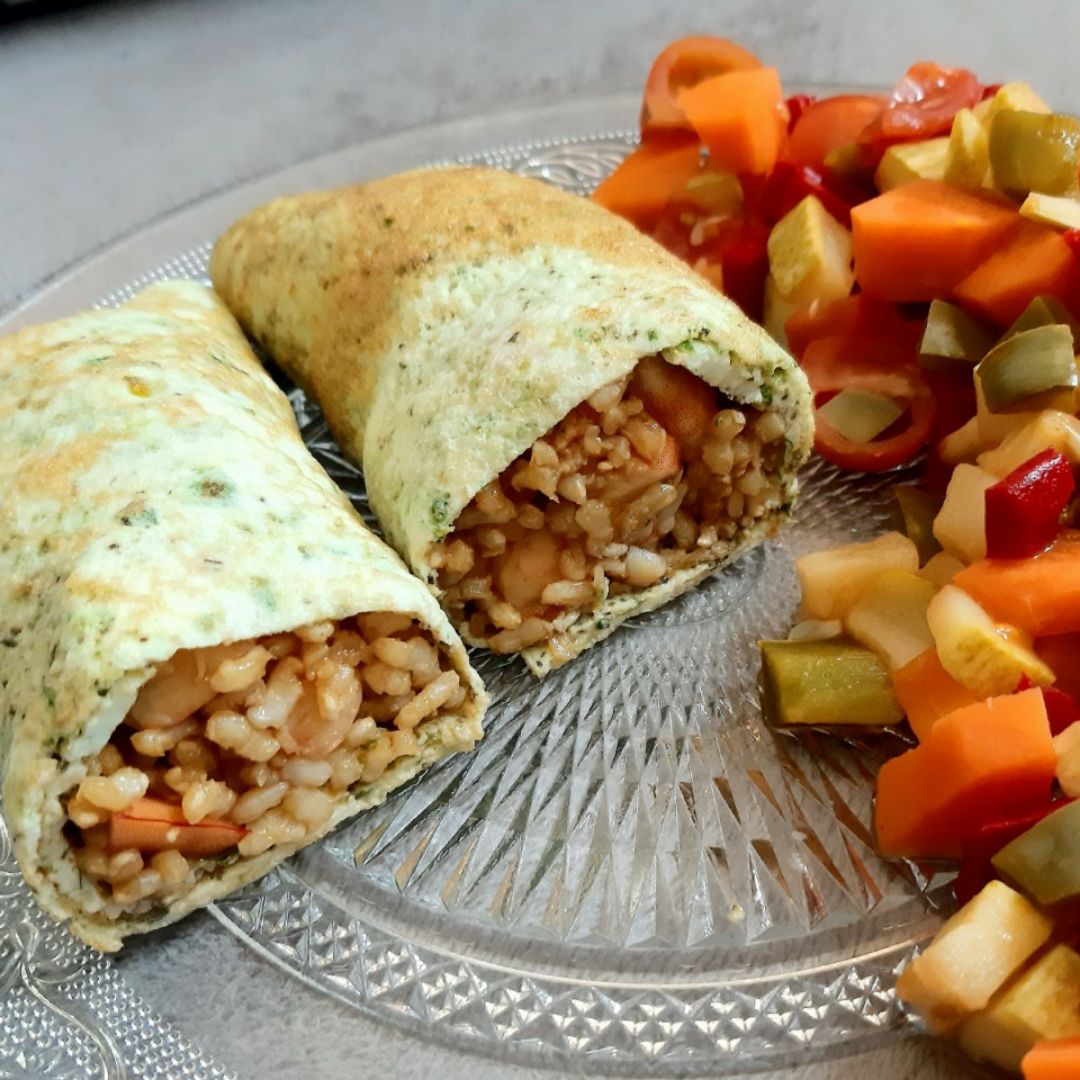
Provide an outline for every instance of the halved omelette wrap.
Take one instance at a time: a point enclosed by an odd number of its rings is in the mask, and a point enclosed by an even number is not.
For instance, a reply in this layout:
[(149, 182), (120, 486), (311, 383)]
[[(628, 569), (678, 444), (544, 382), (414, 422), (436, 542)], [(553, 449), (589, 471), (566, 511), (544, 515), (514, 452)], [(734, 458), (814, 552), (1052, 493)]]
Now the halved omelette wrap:
[(608, 635), (626, 617), (661, 605), (776, 530), (796, 494), (796, 472), (812, 445), (812, 416), (808, 384), (790, 356), (702, 278), (626, 222), (591, 203), (543, 183), (488, 169), (456, 168), (408, 173), (357, 187), (279, 199), (231, 226), (214, 248), (211, 273), (216, 288), (246, 329), (322, 407), (339, 445), (364, 471), (368, 495), (388, 538), (418, 574), (439, 588), (442, 602), (467, 641), (503, 652), (522, 652), (533, 671), (541, 675)]
[(21, 869), (44, 907), (97, 949), (117, 950), (126, 934), (161, 926), (242, 885), (450, 752), (469, 749), (480, 736), (485, 695), (455, 631), (429, 591), (365, 525), (303, 446), (288, 401), (262, 369), (223, 303), (200, 284), (175, 283), (152, 287), (119, 309), (87, 313), (0, 339), (0, 685), (3, 806)]

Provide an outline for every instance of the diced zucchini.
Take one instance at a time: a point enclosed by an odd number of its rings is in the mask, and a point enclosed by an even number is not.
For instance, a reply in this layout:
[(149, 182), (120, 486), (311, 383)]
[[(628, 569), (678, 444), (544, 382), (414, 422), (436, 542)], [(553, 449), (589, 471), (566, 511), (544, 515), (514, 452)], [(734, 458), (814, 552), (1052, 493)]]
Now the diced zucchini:
[(797, 559), (796, 568), (802, 592), (802, 608), (808, 617), (824, 620), (843, 619), (858, 599), (864, 588), (883, 571), (895, 569), (915, 572), (919, 565), (918, 553), (914, 544), (906, 537), (896, 532), (890, 532), (867, 542), (853, 544), (812, 553)]
[(1019, 1073), (1021, 1058), (1037, 1041), (1080, 1036), (1080, 954), (1064, 945), (1057, 945), (1002, 991), (988, 1008), (970, 1018), (959, 1031), (960, 1046), (973, 1058), (994, 1063), (1004, 1069)]
[(768, 274), (765, 280), (763, 300), (763, 327), (783, 349), (788, 349), (786, 324), (791, 315), (800, 310), (799, 305), (781, 295), (772, 274)]
[(962, 463), (955, 467), (947, 487), (944, 501), (933, 525), (933, 533), (943, 549), (968, 564), (986, 557), (985, 519), (985, 493), (999, 478), (976, 466)]
[(1054, 674), (1031, 648), (1030, 641), (1017, 629), (996, 624), (982, 607), (962, 590), (951, 584), (942, 588), (932, 599), (927, 610), (927, 620), (935, 641), (941, 664), (954, 679), (980, 698), (1012, 694), (1024, 674), (1036, 685), (1050, 685), (1054, 680)]
[(939, 589), (950, 583), (953, 579), (965, 566), (960, 560), (947, 552), (942, 551), (932, 557), (919, 571), (920, 575), (933, 584)]
[(944, 180), (950, 137), (942, 137), (891, 146), (885, 152), (875, 174), (875, 183), (880, 191), (885, 192), (902, 185), (920, 180)]
[(1075, 391), (1079, 382), (1073, 346), (1072, 332), (1068, 326), (1048, 325), (1022, 331), (1004, 339), (989, 352), (977, 366), (976, 373), (987, 409), (992, 413), (1030, 411), (1048, 395), (1061, 391)]
[(1021, 215), (1038, 222), (1063, 230), (1080, 228), (1080, 200), (1072, 197), (1047, 195), (1031, 191), (1026, 197), (1020, 208)]
[(919, 350), (921, 366), (932, 369), (972, 367), (978, 363), (989, 350), (993, 342), (993, 335), (987, 327), (955, 305), (936, 299), (931, 302), (926, 325)]
[(955, 186), (970, 189), (982, 188), (990, 172), (989, 143), (987, 132), (970, 109), (961, 109), (955, 115), (948, 143), (944, 171), (944, 178), (946, 182)]
[(948, 1032), (970, 1015), (985, 1007), (993, 996), (1049, 937), (1054, 924), (1025, 898), (998, 880), (989, 883), (941, 927), (931, 944), (904, 969), (897, 982), (897, 994), (925, 1019), (932, 1032)]
[(834, 219), (814, 195), (805, 198), (774, 226), (768, 238), (767, 249), (770, 271), (782, 296), (799, 307), (806, 307), (815, 301), (826, 303), (849, 295), (854, 283), (852, 264), (852, 239), (850, 231)]
[(857, 443), (867, 444), (886, 430), (904, 414), (904, 408), (891, 398), (868, 391), (856, 389), (846, 389), (839, 392), (818, 409), (818, 415), (839, 434)]
[(975, 106), (973, 112), (988, 130), (995, 116), (1001, 111), (1019, 111), (1046, 114), (1050, 114), (1053, 110), (1034, 90), (1028, 83), (1014, 81), (1001, 86), (994, 96)]
[(1052, 296), (1040, 295), (1033, 298), (1021, 314), (1002, 336), (1000, 340), (1004, 340), (1024, 331), (1044, 326), (1059, 324), (1069, 327), (1073, 335), (1074, 347), (1080, 339), (1080, 328), (1069, 311), (1060, 300)]
[(991, 860), (995, 868), (1010, 879), (1039, 903), (1047, 905), (1080, 896), (1080, 801), (1068, 803), (1044, 818), (999, 851)]
[(933, 524), (942, 504), (942, 500), (917, 487), (910, 485), (902, 485), (892, 488), (903, 518), (905, 534), (913, 541), (919, 553), (920, 564), (924, 563), (942, 548), (933, 533)]
[(1057, 757), (1056, 778), (1064, 794), (1070, 798), (1080, 798), (1080, 722), (1074, 722), (1053, 738), (1054, 746)]
[(764, 641), (760, 643), (762, 658), (763, 711), (767, 722), (776, 727), (847, 725), (883, 727), (901, 722), (904, 714), (897, 702), (887, 673), (874, 652), (851, 641), (838, 639), (813, 641)]
[(1021, 429), (1037, 418), (1041, 409), (1055, 407), (1048, 404), (1022, 412), (995, 413), (989, 410), (983, 393), (981, 381), (976, 373), (973, 378), (976, 398), (976, 423), (980, 444), (980, 450), (996, 446), (1011, 434)]
[(1015, 469), (1043, 451), (1050, 449), (1063, 454), (1076, 466), (1080, 466), (1080, 419), (1058, 410), (1045, 410), (1023, 427), (1009, 435), (995, 448), (982, 452), (977, 459), (979, 467), (999, 478), (1003, 478)]
[(989, 130), (989, 150), (995, 186), (1000, 190), (1015, 197), (1022, 197), (1033, 191), (1053, 195), (1069, 195), (1078, 191), (1077, 173), (1080, 166), (1080, 121), (1071, 116), (1012, 110), (997, 112), (992, 119)]
[(890, 671), (895, 671), (933, 646), (935, 642), (928, 625), (926, 611), (936, 591), (936, 587), (916, 573), (902, 571), (887, 571), (873, 580), (863, 592), (844, 622), (851, 637), (874, 651)]

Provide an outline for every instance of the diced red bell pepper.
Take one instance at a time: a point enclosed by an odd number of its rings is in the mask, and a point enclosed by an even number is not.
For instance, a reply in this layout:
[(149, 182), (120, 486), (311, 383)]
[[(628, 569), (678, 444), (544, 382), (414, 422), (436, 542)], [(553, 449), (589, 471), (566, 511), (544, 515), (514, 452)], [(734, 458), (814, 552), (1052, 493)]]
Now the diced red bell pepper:
[(826, 211), (845, 227), (850, 228), (852, 204), (833, 189), (822, 173), (810, 166), (781, 161), (772, 170), (762, 188), (756, 210), (768, 224), (775, 224), (808, 195), (813, 195), (819, 199)]
[(792, 130), (806, 109), (817, 100), (814, 95), (802, 94), (797, 94), (788, 98), (785, 103), (789, 115), (788, 126), (789, 133)]
[(954, 882), (954, 892), (958, 904), (962, 906), (975, 896), (990, 881), (998, 876), (990, 860), (1006, 845), (1030, 829), (1040, 821), (1072, 800), (1057, 800), (1024, 814), (983, 825), (964, 845), (959, 869)]
[(988, 489), (985, 493), (987, 554), (989, 558), (1027, 558), (1050, 546), (1058, 533), (1061, 515), (1076, 488), (1070, 463), (1063, 454), (1047, 449), (1015, 469), (1003, 479)]
[(873, 298), (863, 293), (838, 299), (827, 305), (814, 305), (796, 312), (786, 321), (785, 328), (790, 352), (798, 359), (802, 358), (809, 344), (818, 338), (838, 336), (865, 337), (888, 340), (890, 348), (901, 347), (906, 350), (907, 358), (914, 362), (917, 347), (923, 332), (924, 320), (906, 319), (895, 304)]
[[(1080, 707), (1071, 694), (1055, 686), (1045, 686), (1040, 688), (1045, 704), (1051, 735), (1056, 736), (1060, 734), (1074, 722), (1080, 721)], [(1022, 674), (1015, 692), (1020, 693), (1035, 686), (1026, 674)]]

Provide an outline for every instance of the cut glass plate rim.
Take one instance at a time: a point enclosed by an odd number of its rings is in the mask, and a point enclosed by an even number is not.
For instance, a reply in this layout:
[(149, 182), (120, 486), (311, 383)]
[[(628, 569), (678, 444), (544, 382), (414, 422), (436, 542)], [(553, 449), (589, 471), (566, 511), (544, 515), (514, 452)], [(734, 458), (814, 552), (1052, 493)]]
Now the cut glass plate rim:
[[(843, 928), (834, 932), (835, 944), (802, 968), (784, 967), (783, 955), (793, 944), (779, 941), (771, 952), (754, 945), (741, 976), (724, 980), (735, 993), (784, 989), (784, 984), (812, 986), (853, 971), (859, 961), (871, 966), (879, 1016), (857, 1029), (818, 1045), (812, 1027), (784, 1046), (778, 1033), (775, 1047), (742, 1048), (738, 1041), (718, 1054), (654, 1052), (642, 1054), (579, 1047), (572, 1041), (531, 1037), (518, 1032), (495, 1038), (429, 1017), (418, 1033), (415, 1014), (399, 1006), (385, 1007), (372, 995), (349, 994), (288, 957), (272, 935), (253, 936), (238, 901), (228, 900), (214, 907), (214, 916), (251, 947), (304, 982), (374, 1016), (441, 1042), (480, 1052), (509, 1051), (513, 1060), (565, 1067), (589, 1061), (598, 1071), (619, 1073), (647, 1066), (655, 1075), (680, 1075), (721, 1066), (771, 1068), (809, 1053), (816, 1057), (852, 1052), (905, 1026), (906, 1017), (892, 998), (888, 976), (910, 952), (912, 943), (926, 937), (937, 920), (929, 911), (920, 924), (904, 923), (903, 933), (881, 941), (853, 943)], [(280, 192), (339, 182), (353, 152), (374, 146), (366, 142), (235, 187), (173, 213), (59, 275), (0, 319), (0, 329), (54, 317), (100, 299), (104, 290), (97, 271), (107, 270), (113, 293), (140, 288), (154, 278), (150, 268), (170, 252), (195, 267), (210, 249), (206, 238), (244, 210)], [(608, 140), (630, 146), (637, 96), (620, 96), (459, 121), (375, 140), (386, 147), (385, 167), (363, 169), (355, 180), (408, 167), (480, 159), (497, 165), (530, 153)], [(475, 975), (506, 970), (496, 951), (488, 956), (482, 940), (489, 929), (470, 935), (460, 925), (385, 908), (386, 895), (376, 890), (370, 896), (354, 895), (346, 899), (347, 919), (393, 950), (396, 942), (461, 965)], [(690, 973), (664, 972), (662, 960), (671, 950), (632, 949), (633, 963), (613, 966), (605, 978), (592, 968), (585, 979), (565, 969), (565, 954), (547, 961), (542, 943), (531, 948), (527, 967), (513, 972), (536, 982), (605, 995), (688, 993), (715, 985)], [(335, 857), (317, 847), (253, 887), (263, 906), (276, 887), (288, 894), (304, 885), (306, 862)], [(427, 138), (448, 152), (423, 155), (416, 146)], [(810, 87), (811, 92), (834, 93), (851, 87)], [(424, 970), (415, 971), (417, 986), (423, 988)], [(529, 141), (520, 136), (534, 131), (540, 136)], [(944, 899), (943, 885), (931, 897)], [(293, 188), (291, 177), (304, 180)]]

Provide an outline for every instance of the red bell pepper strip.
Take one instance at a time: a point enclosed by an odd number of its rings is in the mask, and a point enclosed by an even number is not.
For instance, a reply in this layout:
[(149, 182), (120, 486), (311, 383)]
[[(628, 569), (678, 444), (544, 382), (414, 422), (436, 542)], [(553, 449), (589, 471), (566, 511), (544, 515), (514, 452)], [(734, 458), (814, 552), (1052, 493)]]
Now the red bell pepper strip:
[(842, 435), (818, 415), (816, 419), (815, 448), (821, 456), (842, 469), (871, 472), (886, 471), (912, 460), (928, 443), (937, 405), (925, 379), (904, 343), (893, 339), (841, 335), (819, 338), (809, 343), (802, 358), (802, 365), (814, 393), (815, 405), (821, 405), (831, 396), (845, 388), (865, 390), (891, 398), (904, 406), (906, 414), (882, 438), (866, 443), (859, 443)]
[[(1071, 694), (1055, 686), (1040, 687), (1045, 704), (1051, 735), (1056, 736), (1060, 734), (1074, 722), (1080, 721), (1080, 707)], [(1022, 674), (1014, 693), (1020, 693), (1035, 686), (1026, 674)]]
[(1063, 454), (1047, 449), (1015, 469), (1003, 479), (988, 489), (985, 493), (987, 554), (989, 558), (1027, 558), (1048, 547), (1058, 534), (1061, 515), (1076, 488), (1069, 460)]
[(817, 100), (814, 95), (802, 94), (797, 94), (790, 97), (786, 100), (785, 105), (788, 111), (788, 132), (792, 130), (806, 109)]
[(954, 882), (954, 891), (957, 902), (961, 906), (969, 901), (990, 881), (996, 878), (997, 874), (990, 860), (1006, 845), (1027, 831), (1040, 821), (1073, 800), (1057, 800), (1035, 810), (1019, 816), (1005, 819), (981, 826), (971, 839), (964, 844), (960, 866)]

